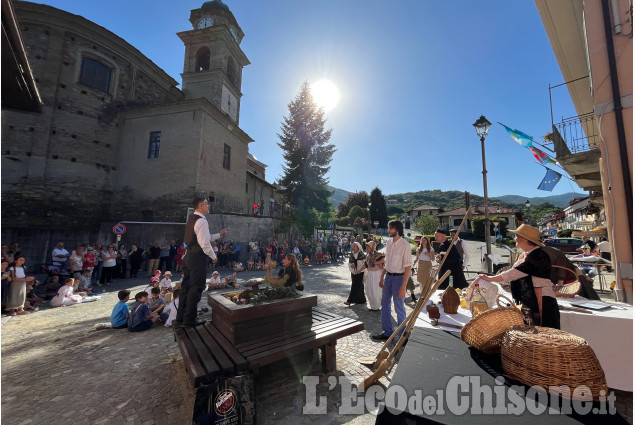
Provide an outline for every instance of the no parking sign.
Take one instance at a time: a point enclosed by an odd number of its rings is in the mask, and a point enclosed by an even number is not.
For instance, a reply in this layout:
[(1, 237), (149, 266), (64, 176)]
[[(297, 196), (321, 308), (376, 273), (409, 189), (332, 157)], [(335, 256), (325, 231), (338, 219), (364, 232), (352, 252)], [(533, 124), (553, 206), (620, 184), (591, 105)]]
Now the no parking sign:
[(120, 241), (121, 239), (121, 235), (125, 234), (126, 230), (126, 226), (120, 223), (117, 223), (113, 228), (113, 233), (117, 235), (117, 241)]

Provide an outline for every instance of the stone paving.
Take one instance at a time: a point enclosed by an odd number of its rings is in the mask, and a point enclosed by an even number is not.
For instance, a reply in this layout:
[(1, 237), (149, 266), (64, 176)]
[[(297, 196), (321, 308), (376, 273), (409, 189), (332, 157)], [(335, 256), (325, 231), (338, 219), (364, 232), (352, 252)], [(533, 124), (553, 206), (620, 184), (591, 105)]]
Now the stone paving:
[[(160, 325), (141, 333), (131, 333), (126, 330), (93, 330), (94, 323), (107, 322), (119, 289), (130, 288), (133, 295), (147, 286), (148, 279), (121, 279), (107, 288), (100, 301), (63, 308), (47, 308), (30, 315), (2, 318), (2, 370), (1, 419), (6, 424), (39, 424), (52, 423), (75, 424), (190, 424), (195, 392), (190, 388), (180, 353), (171, 330)], [(256, 383), (256, 397), (258, 424), (283, 423), (357, 424), (374, 423), (375, 418), (371, 413), (339, 415), (340, 396), (339, 385), (329, 391), (329, 376), (322, 374), (318, 366), (307, 362), (287, 362), (262, 368)], [(363, 304), (347, 307), (343, 304), (350, 288), (350, 275), (345, 263), (302, 267), (307, 292), (318, 294), (318, 307), (344, 316), (356, 318), (365, 324), (365, 330), (337, 341), (337, 376), (356, 384), (371, 373), (357, 362), (358, 357), (376, 355), (383, 344), (370, 340), (370, 335), (381, 331), (379, 312), (370, 312)], [(304, 415), (305, 387), (301, 378), (306, 375), (319, 376), (318, 395), (327, 395), (327, 415)], [(480, 270), (478, 250), (482, 243), (468, 242), (472, 256), (470, 270)], [(265, 272), (246, 272), (239, 274), (240, 281), (262, 276)], [(407, 296), (406, 309), (409, 313), (414, 305)], [(380, 379), (385, 386), (389, 384), (390, 376)], [(504, 251), (495, 248), (495, 254), (504, 255)], [(230, 273), (221, 271), (221, 277)], [(204, 292), (201, 307), (206, 297)]]

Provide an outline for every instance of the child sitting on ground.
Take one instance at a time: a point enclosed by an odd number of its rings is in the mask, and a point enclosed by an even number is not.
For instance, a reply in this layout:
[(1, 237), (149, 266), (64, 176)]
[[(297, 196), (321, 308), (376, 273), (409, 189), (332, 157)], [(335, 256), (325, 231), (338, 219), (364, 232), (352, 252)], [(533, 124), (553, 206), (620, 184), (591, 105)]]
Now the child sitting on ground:
[(38, 297), (34, 288), (40, 285), (40, 281), (35, 280), (30, 281), (26, 282), (26, 296), (24, 306), (24, 310), (28, 310), (35, 311), (39, 304), (45, 301), (43, 298)]
[(146, 293), (151, 293), (152, 289), (152, 288), (157, 287), (158, 289), (159, 285), (159, 278), (155, 276), (156, 277), (152, 277), (151, 282), (147, 288), (145, 290)]
[(230, 278), (230, 276), (226, 277), (224, 281), (225, 285), (229, 285), (232, 286), (237, 289), (238, 288), (241, 286), (237, 283), (237, 274), (235, 271)]
[(325, 258), (324, 260), (324, 255), (321, 251), (316, 254), (316, 263), (319, 264), (324, 264)]
[(175, 319), (178, 311), (179, 301), (180, 289), (175, 289), (173, 292), (173, 301), (163, 310), (168, 312), (168, 317), (165, 323), (165, 327), (171, 327), (172, 323)]
[(248, 270), (249, 271), (253, 271), (254, 269), (254, 260), (251, 258), (249, 258), (247, 262)]
[(331, 264), (332, 263), (332, 259), (330, 254), (327, 253), (325, 257), (325, 261), (327, 264)]
[(74, 278), (66, 278), (63, 282), (63, 286), (59, 289), (56, 295), (50, 300), (50, 305), (54, 307), (64, 307), (68, 305), (72, 305), (77, 304), (82, 302), (82, 295), (87, 295), (84, 293), (77, 293), (73, 291)]
[(261, 259), (259, 259), (256, 265), (256, 270), (261, 271), (263, 268), (263, 264)]
[(144, 291), (136, 294), (135, 297), (135, 302), (132, 307), (130, 315), (128, 319), (128, 330), (132, 332), (140, 332), (151, 328), (160, 318), (156, 315), (151, 313), (147, 305), (148, 293)]
[(309, 257), (307, 255), (304, 260), (304, 264), (307, 266), (309, 265), (310, 261)]
[(218, 271), (213, 271), (212, 276), (208, 282), (208, 288), (209, 290), (216, 289), (221, 289), (225, 288), (226, 284), (226, 283), (222, 282), (220, 278), (220, 275)]
[(234, 272), (240, 272), (244, 271), (244, 268), (242, 262), (239, 261), (235, 263), (234, 268), (233, 267)]
[(166, 271), (164, 275), (164, 279), (161, 280), (160, 284), (161, 292), (164, 293), (170, 292), (173, 290), (172, 288), (171, 273), (170, 271)]
[(130, 290), (125, 289), (118, 292), (118, 298), (119, 300), (113, 309), (110, 319), (110, 323), (113, 329), (122, 329), (128, 327), (128, 319), (130, 316), (130, 310), (128, 305)]
[(78, 291), (82, 292), (86, 292), (87, 295), (92, 295), (91, 270), (87, 269), (83, 269), (81, 275), (79, 279), (78, 287)]
[(147, 302), (150, 312), (156, 315), (158, 315), (162, 322), (166, 321), (169, 315), (163, 311), (165, 309), (166, 305), (165, 299), (160, 295), (161, 289), (156, 287), (152, 289), (151, 295)]

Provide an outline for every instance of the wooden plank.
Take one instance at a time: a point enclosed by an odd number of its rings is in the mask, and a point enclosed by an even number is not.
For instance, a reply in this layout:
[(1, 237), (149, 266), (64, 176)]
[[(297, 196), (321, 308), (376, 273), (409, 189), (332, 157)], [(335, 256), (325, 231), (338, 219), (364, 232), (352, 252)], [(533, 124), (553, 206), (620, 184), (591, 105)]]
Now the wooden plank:
[(222, 335), (212, 322), (209, 322), (204, 325), (205, 328), (219, 345), (228, 356), (234, 364), (237, 375), (238, 373), (248, 370), (248, 363), (245, 357)]
[(198, 326), (194, 328), (199, 335), (201, 339), (219, 366), (221, 371), (227, 373), (234, 373), (234, 363), (232, 362), (210, 334), (203, 326)]
[(337, 340), (335, 339), (321, 347), (323, 352), (322, 359), (322, 369), (324, 373), (334, 373), (336, 370), (336, 348), (335, 350)]
[(357, 322), (338, 329), (331, 330), (331, 332), (322, 335), (315, 339), (306, 339), (297, 341), (293, 343), (266, 352), (262, 352), (252, 356), (247, 356), (250, 366), (257, 367), (263, 366), (280, 360), (308, 349), (324, 345), (333, 338), (340, 338), (357, 332), (363, 329), (363, 323)]
[(208, 382), (205, 370), (201, 364), (191, 343), (185, 333), (183, 329), (177, 329), (175, 332), (177, 342), (183, 358), (186, 370), (190, 378), (192, 386), (196, 388), (202, 384)]
[(188, 337), (208, 376), (210, 382), (213, 382), (220, 372), (220, 367), (212, 356), (194, 328), (185, 328), (185, 332)]
[(302, 328), (297, 328), (290, 330), (287, 334), (272, 338), (264, 338), (248, 343), (236, 345), (236, 348), (242, 353), (267, 346), (284, 344), (299, 336), (309, 334), (313, 334), (327, 328), (330, 328), (334, 326), (343, 325), (350, 322), (354, 322), (354, 319), (342, 317), (337, 318), (339, 319), (321, 322), (313, 325), (310, 329)]
[(309, 339), (315, 339), (320, 337), (320, 336), (355, 323), (355, 320), (347, 318), (342, 318), (338, 320), (326, 323), (326, 326), (323, 326), (318, 329), (308, 331), (296, 334), (292, 337), (287, 338), (281, 341), (274, 341), (253, 346), (246, 350), (240, 350), (243, 355), (248, 358), (256, 353), (268, 351), (273, 349), (274, 350), (281, 346), (286, 346), (300, 340)]

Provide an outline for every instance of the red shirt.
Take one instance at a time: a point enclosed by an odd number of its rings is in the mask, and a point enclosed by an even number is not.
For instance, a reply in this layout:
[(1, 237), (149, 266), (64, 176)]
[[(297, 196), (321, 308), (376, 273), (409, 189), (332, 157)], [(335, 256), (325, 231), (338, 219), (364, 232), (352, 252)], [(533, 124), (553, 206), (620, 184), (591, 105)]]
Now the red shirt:
[(95, 257), (94, 254), (90, 253), (88, 253), (84, 255), (84, 262), (83, 266), (86, 268), (93, 268), (94, 266)]

